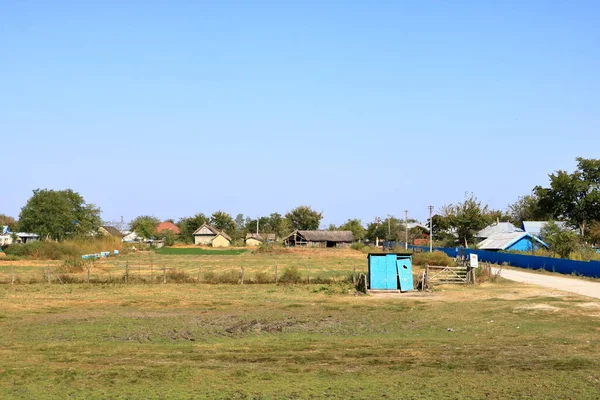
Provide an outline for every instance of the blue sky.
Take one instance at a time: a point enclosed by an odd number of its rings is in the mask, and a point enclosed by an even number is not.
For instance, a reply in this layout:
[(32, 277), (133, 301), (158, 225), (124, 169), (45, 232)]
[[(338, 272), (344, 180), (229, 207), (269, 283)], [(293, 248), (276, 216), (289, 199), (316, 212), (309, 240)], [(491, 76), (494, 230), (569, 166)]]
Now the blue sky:
[(104, 219), (131, 218), (144, 213), (174, 219), (199, 212), (210, 213), (218, 209), (254, 217), (307, 204), (324, 213), (323, 225), (357, 217), (365, 222), (388, 214), (426, 219), (430, 203), (436, 207), (462, 200), (469, 191), (494, 208), (502, 208), (537, 185), (547, 183), (547, 174), (558, 169), (573, 170), (577, 156), (598, 158), (600, 149), (600, 4), (596, 2), (538, 1), (469, 2), (403, 1), (248, 2), (158, 1), (0, 1), (0, 142), (3, 170), (0, 212), (16, 216), (35, 188), (72, 189), (102, 208)]

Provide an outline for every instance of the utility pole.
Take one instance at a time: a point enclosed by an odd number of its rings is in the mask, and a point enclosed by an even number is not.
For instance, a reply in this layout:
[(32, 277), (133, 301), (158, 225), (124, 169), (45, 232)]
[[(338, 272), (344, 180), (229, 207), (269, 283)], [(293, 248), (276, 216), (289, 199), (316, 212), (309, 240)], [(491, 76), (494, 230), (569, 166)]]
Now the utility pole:
[(433, 231), (432, 224), (433, 226), (432, 216), (432, 212), (434, 207), (431, 205), (427, 207), (429, 208), (429, 248), (430, 254), (432, 251), (432, 235)]
[(405, 212), (405, 249), (408, 249), (408, 210), (403, 211)]
[(393, 217), (389, 214), (387, 215), (388, 229), (388, 240), (392, 239), (391, 238), (391, 217)]
[(259, 217), (257, 217), (256, 224), (256, 230), (257, 238), (258, 240), (259, 228)]

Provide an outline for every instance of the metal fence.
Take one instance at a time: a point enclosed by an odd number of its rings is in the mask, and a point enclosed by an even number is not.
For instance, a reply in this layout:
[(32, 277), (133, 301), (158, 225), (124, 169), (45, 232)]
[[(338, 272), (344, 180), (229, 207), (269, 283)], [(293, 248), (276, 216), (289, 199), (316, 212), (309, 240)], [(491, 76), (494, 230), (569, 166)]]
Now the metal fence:
[[(541, 269), (553, 272), (578, 275), (596, 278), (600, 278), (600, 261), (580, 261), (557, 258), (518, 254), (459, 248), (445, 248), (437, 247), (433, 250), (442, 251), (451, 257), (455, 257), (459, 255), (469, 256), (471, 254), (476, 254), (480, 261), (503, 265), (532, 269)], [(424, 251), (429, 251), (429, 247), (421, 246), (408, 245), (409, 249)]]

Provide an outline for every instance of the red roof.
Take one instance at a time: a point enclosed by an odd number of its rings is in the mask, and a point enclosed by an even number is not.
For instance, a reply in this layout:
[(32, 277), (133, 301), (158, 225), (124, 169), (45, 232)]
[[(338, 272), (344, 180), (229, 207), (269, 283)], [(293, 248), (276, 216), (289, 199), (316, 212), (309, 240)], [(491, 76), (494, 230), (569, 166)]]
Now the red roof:
[(156, 232), (159, 233), (165, 230), (170, 230), (174, 232), (175, 234), (179, 234), (180, 230), (174, 223), (170, 222), (162, 222), (158, 224), (156, 228)]

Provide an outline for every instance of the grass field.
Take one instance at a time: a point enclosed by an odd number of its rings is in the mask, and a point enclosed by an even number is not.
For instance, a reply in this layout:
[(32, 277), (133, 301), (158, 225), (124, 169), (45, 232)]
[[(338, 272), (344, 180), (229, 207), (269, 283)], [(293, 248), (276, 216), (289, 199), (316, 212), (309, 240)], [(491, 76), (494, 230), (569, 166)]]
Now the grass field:
[(161, 255), (226, 255), (239, 255), (247, 252), (247, 249), (222, 249), (224, 250), (198, 247), (170, 247), (166, 248), (161, 248), (156, 250), (155, 253)]
[[(434, 292), (376, 296), (357, 295), (347, 284), (314, 285), (96, 284), (54, 284), (0, 285), (0, 399), (172, 399), (191, 398), (224, 399), (304, 399), (309, 398), (364, 399), (380, 398), (533, 399), (596, 399), (600, 397), (600, 302), (505, 281), (468, 287), (446, 287)], [(347, 274), (355, 264), (364, 269), (364, 255), (354, 251), (324, 251), (288, 252), (270, 256), (258, 254), (227, 255), (153, 255), (155, 261), (192, 269), (199, 263), (215, 268), (235, 268), (241, 261), (250, 268), (263, 268), (274, 263), (300, 266), (311, 263), (324, 273)], [(21, 262), (23, 268), (43, 268), (41, 264)], [(127, 255), (127, 263), (150, 255)]]

